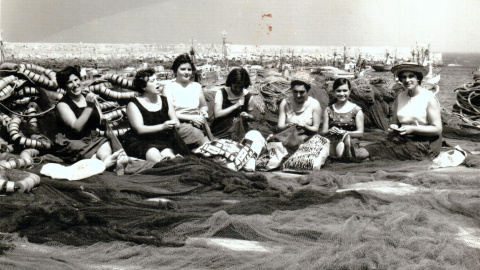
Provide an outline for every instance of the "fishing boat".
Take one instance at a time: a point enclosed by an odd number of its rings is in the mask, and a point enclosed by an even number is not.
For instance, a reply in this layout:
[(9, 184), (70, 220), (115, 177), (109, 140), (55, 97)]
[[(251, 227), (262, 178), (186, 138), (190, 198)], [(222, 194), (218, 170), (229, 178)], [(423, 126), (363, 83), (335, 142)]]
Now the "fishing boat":
[(390, 65), (383, 64), (381, 65), (372, 65), (371, 67), (377, 72), (386, 72), (391, 70), (392, 66)]

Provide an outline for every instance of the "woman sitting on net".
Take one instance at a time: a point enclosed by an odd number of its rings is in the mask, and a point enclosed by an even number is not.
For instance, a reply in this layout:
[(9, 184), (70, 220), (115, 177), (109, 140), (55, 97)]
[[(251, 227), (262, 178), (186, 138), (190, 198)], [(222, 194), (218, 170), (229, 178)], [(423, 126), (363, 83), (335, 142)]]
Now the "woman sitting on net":
[[(290, 97), (285, 99), (280, 103), (279, 107), (278, 130), (283, 132), (284, 131), (288, 131), (290, 127), (295, 127), (298, 134), (298, 138), (303, 142), (319, 131), (321, 107), (317, 100), (307, 95), (307, 92), (310, 90), (313, 79), (306, 73), (302, 72), (298, 72), (292, 77), (291, 88), (292, 93)], [(290, 141), (289, 140), (291, 134), (288, 134), (286, 138), (280, 139), (288, 149), (297, 146), (298, 142)], [(272, 136), (278, 138), (279, 134)]]
[(283, 100), (282, 101), (279, 106), (279, 111), (278, 128), (281, 132), (289, 127), (294, 126), (305, 131), (306, 134), (312, 135), (318, 133), (320, 121), (321, 108), (319, 102), (315, 99), (307, 95), (307, 94), (311, 87), (312, 80), (308, 74), (297, 74), (292, 79), (291, 84), (290, 84), (292, 93), (290, 97)]
[(337, 78), (333, 84), (333, 89), (335, 97), (335, 102), (326, 108), (323, 115), (323, 122), (321, 134), (326, 135), (331, 141), (330, 157), (340, 158), (344, 157), (350, 160), (355, 154), (351, 137), (357, 138), (363, 136), (364, 128), (364, 114), (359, 106), (348, 100), (351, 92), (351, 84), (349, 80), (344, 78)]
[(366, 146), (367, 156), (373, 159), (421, 160), (425, 158), (434, 158), (439, 154), (442, 142), (442, 125), (440, 109), (440, 104), (434, 93), (422, 87), (421, 84), (423, 77), (429, 72), (426, 68), (420, 65), (414, 64), (401, 64), (392, 68), (392, 71), (398, 79), (404, 89), (397, 97), (394, 104), (394, 111), (392, 124), (390, 124), (391, 132), (387, 139)]
[[(95, 131), (100, 125), (101, 121), (100, 112), (95, 103), (98, 96), (92, 93), (83, 94), (84, 88), (83, 83), (80, 79), (80, 74), (78, 69), (72, 66), (68, 66), (56, 74), (58, 85), (66, 91), (66, 95), (59, 101), (56, 108), (58, 133), (55, 139), (55, 145), (53, 150), (55, 155), (67, 162), (73, 163), (83, 159), (95, 157), (103, 161), (107, 168), (113, 165), (119, 161), (119, 156), (124, 156), (123, 149), (112, 154), (112, 149), (107, 137), (101, 136)], [(127, 157), (126, 162), (129, 162)]]
[(196, 70), (188, 54), (181, 54), (173, 61), (172, 69), (175, 75), (175, 81), (167, 84), (164, 88), (163, 93), (170, 101), (173, 106), (177, 117), (181, 123), (178, 128), (178, 132), (187, 145), (193, 147), (197, 147), (210, 140), (204, 134), (204, 130), (209, 130), (208, 124), (206, 119), (208, 116), (208, 109), (206, 100), (203, 93), (202, 86), (196, 82), (192, 82), (192, 74)]
[(215, 120), (211, 123), (211, 131), (216, 138), (223, 139), (231, 139), (235, 141), (240, 141), (248, 130), (248, 120), (253, 120), (254, 118), (251, 113), (253, 110), (253, 105), (249, 102), (252, 95), (248, 92), (247, 88), (251, 85), (249, 74), (245, 69), (241, 68), (234, 69), (228, 74), (225, 87), (217, 91), (215, 98), (214, 111)]
[(152, 68), (138, 71), (133, 81), (133, 87), (142, 95), (130, 101), (127, 107), (127, 115), (132, 128), (124, 137), (124, 142), (125, 150), (129, 155), (149, 161), (154, 162), (158, 162), (164, 159), (168, 159), (175, 158), (175, 153), (185, 154), (185, 149), (181, 147), (183, 142), (179, 142), (179, 137), (175, 135), (176, 129), (179, 123), (172, 105), (166, 97), (160, 95), (162, 88)]

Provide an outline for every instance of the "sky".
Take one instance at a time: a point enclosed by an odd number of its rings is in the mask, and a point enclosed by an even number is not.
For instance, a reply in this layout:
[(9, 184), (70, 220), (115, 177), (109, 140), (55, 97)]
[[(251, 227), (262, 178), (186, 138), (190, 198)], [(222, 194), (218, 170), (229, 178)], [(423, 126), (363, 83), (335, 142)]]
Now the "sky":
[(480, 1), (473, 0), (275, 0), (12, 0), (0, 0), (0, 25), (4, 42), (67, 43), (146, 43), (167, 44), (190, 43), (193, 38), (195, 43), (208, 44), (222, 44), (222, 30), (226, 31), (226, 40), (232, 44), (255, 45), (322, 46), (367, 46), (414, 47), (416, 43), (423, 44), (431, 43), (432, 51), (439, 52), (480, 52)]

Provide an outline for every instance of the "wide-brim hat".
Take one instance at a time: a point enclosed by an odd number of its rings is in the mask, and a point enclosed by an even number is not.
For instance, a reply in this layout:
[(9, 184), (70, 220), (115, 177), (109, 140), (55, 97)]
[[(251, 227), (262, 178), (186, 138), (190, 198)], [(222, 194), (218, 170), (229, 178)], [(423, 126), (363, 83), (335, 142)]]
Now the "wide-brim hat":
[(404, 71), (408, 71), (420, 73), (424, 77), (428, 74), (428, 70), (427, 68), (423, 66), (418, 64), (405, 63), (403, 64), (397, 65), (393, 67), (392, 67), (391, 71), (397, 78), (398, 74), (399, 73), (400, 73)]

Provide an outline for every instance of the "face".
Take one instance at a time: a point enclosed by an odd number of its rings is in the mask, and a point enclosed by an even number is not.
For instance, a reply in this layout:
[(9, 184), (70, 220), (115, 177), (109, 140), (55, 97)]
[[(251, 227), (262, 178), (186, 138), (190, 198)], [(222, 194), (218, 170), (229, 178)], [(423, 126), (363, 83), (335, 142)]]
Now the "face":
[(181, 65), (180, 65), (178, 69), (177, 68), (176, 78), (181, 82), (189, 82), (192, 76), (192, 67), (189, 63), (185, 63)]
[(160, 94), (161, 90), (161, 85), (159, 81), (157, 80), (157, 76), (155, 75), (151, 75), (153, 76), (149, 77), (145, 88), (145, 93), (147, 93)]
[(335, 95), (338, 101), (341, 102), (345, 102), (347, 101), (350, 94), (350, 90), (348, 86), (348, 84), (343, 84), (335, 89)]
[(416, 88), (419, 84), (417, 76), (416, 77), (415, 73), (409, 71), (405, 71), (401, 73), (400, 72), (399, 77), (400, 81), (407, 90), (412, 90)]
[(70, 95), (74, 95), (76, 96), (81, 95), (83, 88), (83, 84), (81, 81), (76, 75), (72, 74), (71, 74), (67, 82), (66, 87), (67, 88), (66, 90)]
[(293, 97), (295, 102), (299, 103), (303, 103), (308, 98), (306, 89), (304, 85), (295, 85), (293, 89), (292, 90)]
[(231, 91), (235, 94), (240, 94), (243, 90), (243, 85), (241, 84), (232, 84), (231, 87)]

